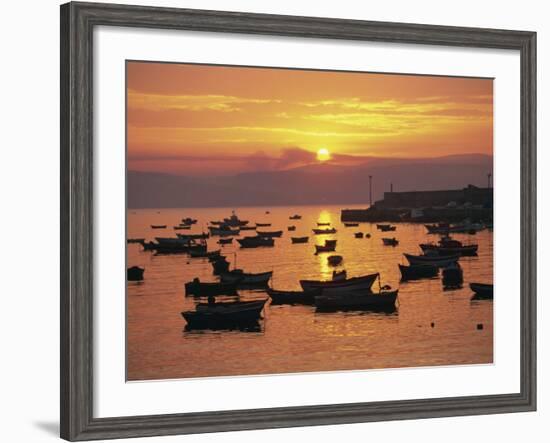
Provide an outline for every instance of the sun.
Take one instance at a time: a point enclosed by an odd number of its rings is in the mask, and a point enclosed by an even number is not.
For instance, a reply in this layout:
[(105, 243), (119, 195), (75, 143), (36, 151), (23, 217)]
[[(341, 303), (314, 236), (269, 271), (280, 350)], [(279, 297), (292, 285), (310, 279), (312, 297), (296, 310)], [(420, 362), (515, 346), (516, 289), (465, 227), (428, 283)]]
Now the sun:
[(327, 148), (320, 148), (317, 152), (317, 160), (321, 162), (322, 162), (326, 161), (330, 159), (330, 154)]

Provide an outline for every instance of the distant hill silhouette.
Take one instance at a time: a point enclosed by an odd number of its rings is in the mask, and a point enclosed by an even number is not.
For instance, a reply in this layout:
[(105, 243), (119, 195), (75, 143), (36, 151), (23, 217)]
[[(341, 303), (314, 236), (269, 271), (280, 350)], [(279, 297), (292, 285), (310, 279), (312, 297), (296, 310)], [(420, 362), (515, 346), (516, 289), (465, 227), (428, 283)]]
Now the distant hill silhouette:
[(458, 189), (470, 184), (482, 187), (487, 186), (487, 173), (493, 172), (493, 157), (481, 154), (469, 154), (423, 159), (367, 158), (357, 165), (315, 164), (282, 171), (266, 171), (219, 177), (191, 177), (149, 172), (129, 171), (127, 176), (128, 208), (139, 208), (247, 206), (265, 205), (338, 204), (368, 204), (368, 175), (373, 175), (373, 200), (380, 200), (393, 182), (393, 191), (433, 190), (440, 189)]

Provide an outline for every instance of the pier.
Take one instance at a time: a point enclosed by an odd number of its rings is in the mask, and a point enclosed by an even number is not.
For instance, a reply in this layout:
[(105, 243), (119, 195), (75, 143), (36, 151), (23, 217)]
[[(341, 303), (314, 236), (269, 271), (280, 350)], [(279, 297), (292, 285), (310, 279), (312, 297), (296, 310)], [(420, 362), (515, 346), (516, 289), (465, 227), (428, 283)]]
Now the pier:
[(483, 188), (470, 185), (462, 189), (450, 190), (396, 192), (385, 192), (382, 200), (377, 201), (367, 209), (341, 209), (341, 222), (375, 222), (388, 221), (395, 222), (399, 221), (418, 222), (456, 222), (468, 218), (474, 221), (488, 222), (493, 220), (493, 187)]

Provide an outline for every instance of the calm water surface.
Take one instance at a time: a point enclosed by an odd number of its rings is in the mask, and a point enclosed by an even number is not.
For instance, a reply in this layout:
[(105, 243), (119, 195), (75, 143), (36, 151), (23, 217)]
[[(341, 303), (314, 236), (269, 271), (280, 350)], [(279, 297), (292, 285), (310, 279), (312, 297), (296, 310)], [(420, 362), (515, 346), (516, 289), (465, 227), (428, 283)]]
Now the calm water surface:
[[(235, 211), (240, 218), (255, 223), (273, 223), (266, 230), (284, 230), (283, 237), (276, 239), (274, 248), (240, 249), (237, 243), (221, 247), (217, 243), (219, 236), (208, 239), (209, 250), (221, 249), (231, 263), (248, 272), (274, 271), (271, 286), (277, 289), (299, 290), (299, 279), (331, 279), (332, 269), (346, 269), (349, 277), (379, 272), (383, 283), (399, 289), (398, 307), (391, 313), (357, 311), (320, 313), (310, 306), (267, 306), (258, 331), (185, 331), (185, 321), (181, 316), (181, 311), (194, 309), (196, 299), (185, 297), (184, 283), (198, 277), (203, 281), (215, 281), (210, 263), (205, 259), (191, 259), (186, 255), (155, 255), (138, 245), (128, 245), (128, 266), (138, 265), (145, 268), (144, 282), (128, 282), (127, 301), (127, 358), (128, 380), (135, 380), (379, 368), (487, 363), (493, 361), (493, 301), (472, 301), (468, 282), (493, 282), (493, 233), (486, 230), (473, 236), (458, 234), (453, 237), (464, 242), (479, 243), (479, 256), (460, 258), (464, 273), (464, 287), (456, 290), (444, 290), (440, 278), (401, 283), (397, 263), (406, 263), (402, 252), (420, 253), (418, 243), (437, 240), (438, 236), (428, 235), (423, 225), (398, 223), (396, 232), (382, 233), (369, 223), (347, 228), (340, 221), (340, 206), (304, 206), (299, 207), (242, 208)], [(189, 231), (176, 231), (183, 233), (200, 233), (209, 221), (222, 219), (231, 215), (231, 208), (128, 210), (128, 238), (175, 237), (173, 227), (184, 217), (198, 218), (198, 223)], [(338, 240), (336, 252), (345, 258), (338, 268), (328, 266), (326, 254), (314, 255), (314, 244), (333, 238)], [(314, 236), (311, 231), (318, 221), (330, 222), (338, 231), (333, 235)], [(239, 291), (241, 301), (268, 297), (264, 292)], [(381, 238), (394, 236), (400, 241), (397, 247), (383, 246)], [(309, 244), (291, 244), (290, 236), (310, 236)], [(355, 239), (354, 232), (371, 233), (371, 238)], [(150, 224), (167, 224), (166, 230), (151, 230)], [(289, 215), (302, 214), (302, 220), (289, 220)], [(289, 225), (296, 225), (296, 232), (287, 232)], [(254, 235), (254, 231), (242, 231), (241, 236)], [(217, 299), (236, 300), (234, 296)], [(476, 329), (480, 322), (484, 329)]]

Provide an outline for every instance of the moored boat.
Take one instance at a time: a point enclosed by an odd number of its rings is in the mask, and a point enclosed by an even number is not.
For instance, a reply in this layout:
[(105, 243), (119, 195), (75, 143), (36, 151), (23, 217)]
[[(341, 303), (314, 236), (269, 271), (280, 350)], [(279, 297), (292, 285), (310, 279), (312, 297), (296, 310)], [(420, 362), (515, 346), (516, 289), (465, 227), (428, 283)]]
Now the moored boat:
[(173, 229), (176, 230), (187, 230), (191, 229), (191, 226), (189, 225), (176, 225), (178, 226), (173, 226)]
[(391, 238), (382, 238), (383, 244), (387, 246), (396, 246), (400, 243), (399, 242), (395, 237)]
[(305, 236), (307, 237), (291, 237), (291, 240), (293, 244), (304, 243), (308, 243), (309, 239), (309, 237)]
[(332, 224), (329, 222), (317, 222), (317, 226), (329, 226)]
[(348, 278), (350, 279), (321, 281), (315, 280), (300, 280), (300, 284), (303, 290), (321, 289), (324, 291), (329, 291), (326, 293), (335, 293), (353, 290), (369, 290), (380, 274), (376, 273), (363, 276)]
[(133, 266), (127, 269), (127, 280), (130, 281), (142, 281), (145, 269), (138, 266)]
[(221, 238), (218, 240), (218, 244), (224, 245), (231, 244), (233, 241), (233, 237), (229, 237), (231, 238)]
[(195, 258), (207, 258), (220, 256), (222, 250), (207, 251), (206, 248), (201, 247), (199, 248), (191, 248), (189, 249), (189, 253), (190, 257)]
[(441, 238), (437, 244), (430, 243), (420, 244), (420, 248), (425, 252), (432, 251), (436, 251), (440, 255), (451, 255), (458, 254), (464, 256), (473, 256), (477, 254), (478, 248), (477, 244), (464, 245), (463, 243), (459, 241), (446, 236), (446, 237)]
[(225, 236), (238, 235), (239, 235), (241, 229), (237, 228), (233, 228), (228, 225), (224, 224), (222, 224), (217, 227), (213, 226), (209, 226), (208, 228), (209, 230), (211, 235)]
[(256, 225), (258, 227), (269, 227), (273, 224), (271, 223), (261, 223), (257, 222)]
[(344, 226), (347, 227), (358, 227), (359, 225), (359, 223), (349, 222), (344, 222)]
[(237, 285), (234, 283), (212, 282), (201, 282), (199, 278), (195, 278), (193, 281), (185, 283), (185, 288), (186, 296), (204, 296), (227, 295), (235, 295), (236, 293)]
[(151, 229), (164, 229), (168, 226), (166, 225), (151, 225)]
[(347, 273), (345, 269), (341, 271), (338, 271), (334, 270), (332, 274), (332, 281), (341, 281), (346, 280), (347, 276)]
[(354, 234), (355, 238), (363, 238), (364, 236), (365, 235), (361, 232), (357, 232)]
[(225, 256), (221, 256), (214, 257), (214, 259), (210, 261), (212, 265), (213, 269), (213, 274), (215, 275), (219, 275), (221, 274), (229, 271), (230, 264), (227, 260)]
[(191, 240), (206, 239), (210, 237), (209, 233), (203, 233), (205, 232), (198, 234), (184, 234), (176, 233), (176, 236), (181, 239), (186, 240)]
[(298, 214), (295, 214), (291, 216), (288, 218), (291, 220), (299, 220), (303, 217), (302, 216)]
[(332, 295), (326, 294), (324, 289), (321, 295), (315, 297), (314, 299), (316, 308), (329, 309), (352, 308), (377, 309), (394, 308), (398, 295), (398, 290), (381, 290), (380, 292), (362, 291), (350, 291), (342, 294)]
[(282, 236), (283, 232), (284, 231), (257, 231), (257, 235), (261, 237), (270, 238), (277, 238)]
[(335, 251), (337, 242), (337, 240), (325, 240), (325, 241), (324, 245), (315, 245), (316, 254), (318, 254), (322, 252), (330, 252)]
[(321, 294), (321, 290), (303, 291), (284, 291), (268, 288), (266, 291), (272, 301), (272, 304), (293, 304), (314, 305), (314, 297)]
[(261, 273), (246, 273), (242, 270), (238, 269), (219, 274), (221, 282), (228, 283), (234, 283), (238, 285), (249, 285), (266, 286), (271, 278), (273, 273), (272, 271), (265, 272)]
[(256, 230), (256, 226), (241, 226), (240, 229), (241, 231)]
[(470, 283), (470, 289), (474, 292), (476, 297), (483, 298), (493, 298), (493, 284), (474, 283)]
[(228, 218), (224, 218), (224, 224), (230, 227), (238, 227), (246, 225), (249, 223), (247, 220), (241, 220), (236, 216), (235, 211), (232, 211), (232, 215)]
[(440, 267), (444, 267), (450, 264), (459, 260), (460, 255), (451, 255), (443, 256), (427, 254), (425, 255), (414, 255), (405, 253), (404, 255), (408, 261), (411, 265), (422, 264), (428, 264)]
[(273, 247), (275, 242), (273, 238), (269, 238), (260, 236), (255, 236), (253, 237), (245, 237), (241, 239), (236, 239), (239, 243), (241, 248), (246, 248), (267, 247)]
[(181, 223), (183, 225), (190, 225), (195, 224), (197, 223), (197, 219), (193, 219), (189, 217), (185, 217), (187, 218), (182, 218)]
[(263, 300), (242, 302), (227, 302), (201, 303), (197, 304), (195, 311), (186, 311), (181, 313), (189, 328), (209, 328), (216, 329), (226, 327), (246, 325), (258, 322), (267, 299)]
[(424, 278), (429, 278), (436, 277), (439, 272), (439, 267), (429, 264), (420, 264), (407, 266), (405, 265), (399, 264), (399, 269), (401, 273), (402, 280), (412, 280)]
[(338, 266), (343, 261), (343, 257), (340, 255), (332, 255), (327, 258), (328, 263), (332, 266)]
[(127, 240), (127, 244), (144, 244), (145, 240), (144, 238), (128, 238)]
[[(388, 225), (380, 225), (380, 227), (379, 229), (383, 232), (396, 231), (396, 226)], [(378, 225), (377, 226), (378, 228)]]
[(296, 230), (296, 226), (288, 226), (287, 229), (289, 231), (294, 231)]
[(338, 231), (334, 228), (327, 228), (323, 229), (314, 229), (312, 230), (314, 234), (318, 235), (329, 234), (333, 234), (337, 232)]
[(463, 271), (458, 262), (454, 262), (443, 268), (442, 273), (442, 281), (445, 288), (454, 288), (461, 287), (463, 282)]

